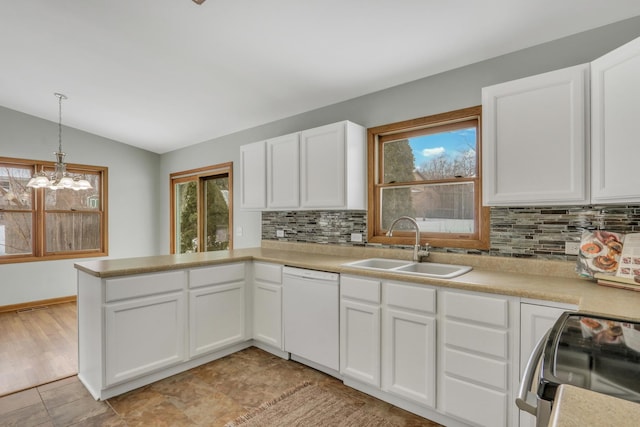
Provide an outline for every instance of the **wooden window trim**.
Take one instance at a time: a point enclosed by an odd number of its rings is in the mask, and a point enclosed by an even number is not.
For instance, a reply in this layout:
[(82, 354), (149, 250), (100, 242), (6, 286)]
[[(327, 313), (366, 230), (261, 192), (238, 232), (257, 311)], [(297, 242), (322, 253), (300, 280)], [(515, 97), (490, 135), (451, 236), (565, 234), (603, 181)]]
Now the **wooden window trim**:
[[(394, 231), (393, 237), (387, 237), (380, 223), (380, 188), (402, 187), (428, 184), (446, 183), (475, 182), (475, 196), (474, 213), (475, 225), (477, 232), (472, 234), (462, 234), (455, 235), (439, 233), (421, 233), (420, 238), (421, 245), (428, 243), (434, 247), (445, 247), (469, 249), (489, 249), (489, 208), (482, 206), (482, 181), (481, 137), (482, 133), (481, 106), (477, 106), (458, 110), (380, 126), (368, 129), (368, 180), (367, 241), (373, 243), (379, 243), (391, 245), (415, 245), (415, 233), (411, 232)], [(461, 123), (472, 123), (477, 124), (477, 177), (467, 177), (451, 179), (382, 184), (381, 180), (383, 175), (382, 154), (382, 143), (402, 139), (419, 134), (430, 133), (428, 128), (433, 128), (434, 133), (459, 128)]]
[[(44, 199), (45, 189), (33, 189), (32, 208), (32, 244), (33, 252), (29, 255), (20, 254), (0, 256), (0, 264), (31, 262), (95, 257), (108, 256), (108, 167), (70, 163), (66, 163), (67, 170), (72, 173), (99, 173), (101, 186), (100, 197), (100, 207), (98, 211), (87, 211), (91, 213), (100, 215), (100, 248), (91, 250), (56, 252), (46, 252), (45, 247), (45, 212), (73, 212), (66, 210), (46, 210)], [(31, 167), (31, 172), (55, 168), (55, 162), (47, 161), (0, 157), (0, 164), (11, 166)], [(60, 191), (74, 191), (72, 190), (56, 190)]]

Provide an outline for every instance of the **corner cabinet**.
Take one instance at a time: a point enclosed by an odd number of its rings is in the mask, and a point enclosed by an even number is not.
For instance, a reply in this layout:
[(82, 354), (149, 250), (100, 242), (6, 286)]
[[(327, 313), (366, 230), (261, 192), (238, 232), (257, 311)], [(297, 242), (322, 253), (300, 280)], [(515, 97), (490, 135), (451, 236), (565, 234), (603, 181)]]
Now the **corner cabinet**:
[(267, 207), (270, 209), (294, 209), (298, 207), (300, 198), (299, 193), (299, 183), (300, 179), (299, 170), (299, 134), (296, 133), (272, 139), (266, 141), (267, 153)]
[(240, 147), (241, 185), (240, 208), (248, 210), (366, 209), (366, 128), (348, 121), (343, 121), (251, 144), (244, 145)]
[(592, 203), (640, 203), (640, 188), (638, 184), (637, 163), (640, 153), (636, 120), (640, 117), (640, 37), (624, 45), (591, 63), (591, 74), (592, 158)]
[(482, 151), (483, 173), (483, 203), (488, 206), (548, 205), (571, 205), (589, 203), (588, 161), (589, 157), (588, 105), (589, 63), (487, 87), (482, 89), (483, 125)]
[(273, 348), (265, 350), (271, 351), (275, 349), (280, 351), (284, 351), (283, 339), (282, 290), (282, 265), (259, 262), (253, 262), (253, 337), (255, 341), (265, 344)]
[(247, 210), (259, 210), (266, 207), (266, 184), (265, 180), (266, 168), (266, 150), (264, 141), (259, 141), (251, 144), (247, 144), (240, 147), (240, 173), (241, 177), (240, 184), (240, 208)]

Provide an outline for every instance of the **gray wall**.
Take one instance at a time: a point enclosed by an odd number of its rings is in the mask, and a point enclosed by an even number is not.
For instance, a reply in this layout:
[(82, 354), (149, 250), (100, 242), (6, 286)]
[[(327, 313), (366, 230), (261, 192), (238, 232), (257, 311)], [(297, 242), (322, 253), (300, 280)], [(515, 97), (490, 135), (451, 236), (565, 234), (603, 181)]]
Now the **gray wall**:
[[(213, 164), (231, 161), (237, 166), (239, 158), (238, 146), (268, 138), (343, 120), (350, 120), (366, 127), (371, 127), (481, 104), (481, 87), (588, 62), (633, 39), (640, 36), (640, 16), (618, 23), (450, 71), (278, 121), (165, 154), (161, 161), (161, 175), (166, 176), (172, 172)], [(234, 235), (236, 248), (260, 245), (260, 213), (240, 212), (236, 207), (234, 214), (234, 227), (243, 229), (243, 236)], [(159, 229), (163, 251), (169, 251), (169, 218), (167, 209), (160, 209), (161, 223), (165, 225)], [(160, 191), (161, 199), (160, 206), (168, 206), (168, 182)], [(239, 194), (239, 171), (236, 167), (234, 193)]]
[[(63, 150), (67, 153), (66, 162), (103, 166), (108, 167), (109, 208), (108, 212), (109, 242), (109, 256), (115, 258), (151, 255), (158, 253), (159, 244), (156, 231), (162, 227), (157, 219), (159, 188), (157, 181), (160, 156), (131, 146), (74, 129), (63, 127)], [(76, 295), (76, 277), (73, 262), (95, 260), (95, 257), (75, 260), (42, 261), (7, 264), (0, 264), (0, 306), (72, 295)], [(55, 161), (52, 153), (58, 149), (58, 124), (52, 122), (0, 107), (0, 156), (7, 157)]]

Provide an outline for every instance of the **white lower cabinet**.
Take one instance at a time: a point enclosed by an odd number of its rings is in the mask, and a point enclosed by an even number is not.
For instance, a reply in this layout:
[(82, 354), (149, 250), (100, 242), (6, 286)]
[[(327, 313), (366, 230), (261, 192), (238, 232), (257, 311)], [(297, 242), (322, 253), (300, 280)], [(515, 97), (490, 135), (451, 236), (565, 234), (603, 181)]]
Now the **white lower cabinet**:
[[(569, 305), (527, 300), (521, 303), (520, 298), (360, 276), (342, 275), (340, 279), (340, 347), (339, 367), (345, 383), (402, 408), (445, 425), (502, 427), (517, 426), (520, 420), (514, 400), (521, 372), (534, 344), (563, 311), (577, 308)], [(79, 378), (96, 399), (106, 399), (250, 346), (264, 344), (284, 356), (282, 265), (265, 262), (235, 262), (198, 268), (102, 279), (80, 271), (78, 277)], [(520, 425), (526, 426), (531, 420), (523, 417)]]
[(389, 282), (384, 282), (383, 287), (383, 301), (382, 360), (382, 389), (387, 392), (428, 407), (435, 407), (436, 381), (436, 327), (435, 312), (436, 290), (426, 286)]
[(78, 332), (79, 338), (78, 377), (95, 399), (106, 399), (219, 358), (250, 345), (245, 318), (245, 263), (236, 263), (208, 267), (176, 270), (157, 273), (126, 275), (108, 278), (96, 277), (82, 271), (78, 271)]
[(253, 262), (253, 336), (254, 340), (258, 341), (280, 350), (284, 350), (283, 341), (282, 306), (282, 265), (257, 262)]
[[(531, 301), (520, 303), (520, 358), (519, 379), (521, 379), (529, 357), (537, 343), (555, 323), (560, 316), (566, 311), (574, 311), (578, 308), (572, 305), (562, 304), (555, 304), (543, 301)], [(524, 411), (520, 411), (520, 427), (536, 427), (536, 418), (532, 415)]]
[(112, 303), (105, 306), (105, 346), (106, 350), (105, 381), (107, 385), (113, 385), (181, 362), (184, 358), (185, 328), (185, 302), (184, 293), (180, 292), (150, 296)]
[(245, 263), (233, 264), (195, 269), (189, 271), (189, 357), (195, 357), (245, 340)]
[(381, 292), (379, 280), (342, 275), (340, 285), (340, 373), (344, 376), (352, 378), (365, 384), (380, 388), (380, 361), (381, 317)]
[(514, 298), (450, 290), (440, 292), (439, 308), (442, 321), (440, 331), (441, 341), (439, 347), (440, 354), (438, 407), (446, 414), (475, 426), (499, 427), (516, 424), (513, 384), (513, 375), (518, 373), (514, 370), (512, 355), (517, 352), (513, 329), (518, 319), (514, 317), (518, 310), (517, 302)]

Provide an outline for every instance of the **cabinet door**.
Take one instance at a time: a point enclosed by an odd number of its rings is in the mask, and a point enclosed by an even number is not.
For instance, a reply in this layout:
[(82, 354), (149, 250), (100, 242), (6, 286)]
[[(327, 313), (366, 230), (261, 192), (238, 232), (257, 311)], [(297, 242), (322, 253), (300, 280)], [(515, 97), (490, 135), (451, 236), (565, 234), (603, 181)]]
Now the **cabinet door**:
[(433, 317), (421, 315), (385, 307), (383, 314), (383, 343), (382, 347), (383, 379), (382, 389), (388, 392), (430, 407), (435, 407), (436, 373), (436, 365), (435, 361), (436, 353), (435, 345), (436, 329), (435, 331), (436, 322)]
[(235, 282), (226, 284), (194, 289), (189, 291), (190, 305), (189, 321), (190, 333), (190, 358), (205, 353), (245, 340), (245, 313), (244, 282)]
[[(566, 310), (558, 308), (525, 303), (521, 304), (520, 361), (520, 374), (519, 379), (521, 379), (527, 362), (530, 355), (539, 339), (549, 330), (560, 316)], [(520, 411), (520, 427), (536, 427), (536, 418), (532, 415), (524, 411)]]
[(262, 209), (266, 207), (266, 165), (265, 142), (261, 141), (255, 143), (244, 145), (240, 147), (240, 207), (243, 209)]
[(343, 298), (341, 302), (340, 329), (340, 373), (378, 388), (380, 387), (380, 332), (380, 306), (347, 300)]
[(483, 196), (485, 205), (569, 205), (589, 202), (587, 111), (588, 65), (581, 65), (487, 87), (482, 89), (483, 122), (482, 160), (483, 164)]
[(272, 139), (267, 141), (267, 207), (271, 209), (280, 208), (297, 208), (299, 204), (299, 133)]
[(345, 124), (341, 122), (301, 132), (300, 136), (301, 162), (300, 166), (301, 182), (301, 207), (306, 208), (338, 208), (346, 206), (346, 185), (345, 176), (346, 170), (345, 139)]
[(140, 376), (178, 363), (184, 360), (185, 346), (185, 300), (183, 292), (140, 298), (105, 305), (105, 344), (106, 348), (105, 379), (108, 386)]
[(591, 63), (592, 85), (592, 199), (592, 203), (640, 203), (640, 187), (638, 187), (638, 158), (640, 158), (640, 146), (638, 142), (636, 122), (640, 116), (640, 37), (598, 59)]
[(253, 336), (255, 340), (260, 341), (284, 351), (282, 336), (283, 336), (282, 325), (282, 285), (267, 283), (262, 281), (256, 280), (254, 286)]

